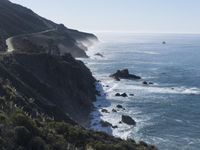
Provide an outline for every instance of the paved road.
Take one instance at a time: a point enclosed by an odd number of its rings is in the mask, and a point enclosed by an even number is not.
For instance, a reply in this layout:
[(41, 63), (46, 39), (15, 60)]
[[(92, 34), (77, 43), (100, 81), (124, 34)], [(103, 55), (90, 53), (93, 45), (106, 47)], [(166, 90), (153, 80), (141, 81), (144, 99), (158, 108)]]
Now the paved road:
[(43, 31), (34, 33), (26, 34), (19, 35), (11, 37), (7, 39), (6, 38), (7, 50), (8, 54), (9, 53), (14, 51), (14, 47), (12, 43), (12, 41), (14, 38), (26, 36), (33, 35), (42, 34), (47, 33), (52, 31), (56, 31), (58, 29), (53, 28), (55, 29), (50, 29)]

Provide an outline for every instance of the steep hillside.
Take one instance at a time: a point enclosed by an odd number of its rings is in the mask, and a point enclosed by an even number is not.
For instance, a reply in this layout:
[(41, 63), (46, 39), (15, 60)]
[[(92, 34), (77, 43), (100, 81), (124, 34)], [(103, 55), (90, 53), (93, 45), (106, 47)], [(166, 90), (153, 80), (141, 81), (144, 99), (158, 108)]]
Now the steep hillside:
[(7, 0), (0, 0), (0, 33), (1, 33), (3, 37), (8, 38), (8, 37), (17, 35), (21, 34), (32, 33), (41, 31), (53, 28), (55, 27), (55, 24), (42, 18), (29, 9), (26, 8), (20, 5), (14, 4)]
[[(56, 120), (62, 120), (62, 114), (67, 114), (74, 120), (79, 123), (83, 125), (87, 125), (90, 111), (92, 107), (92, 101), (94, 101), (96, 92), (95, 89), (95, 80), (92, 75), (89, 69), (85, 67), (83, 63), (74, 59), (71, 55), (67, 54), (61, 57), (59, 56), (53, 56), (46, 54), (28, 54), (17, 53), (10, 55), (11, 54), (1, 56), (0, 65), (0, 77), (4, 79), (8, 79), (17, 90), (20, 93), (26, 97), (30, 98), (34, 100), (34, 104), (43, 112), (47, 113), (50, 117), (52, 112)], [(35, 115), (35, 112), (31, 112), (31, 114)], [(59, 110), (56, 109), (59, 108)], [(55, 112), (52, 111), (55, 110)]]
[(0, 55), (0, 145), (1, 145), (0, 149), (13, 150), (66, 150), (156, 150), (155, 146), (150, 146), (143, 142), (137, 143), (133, 140), (125, 141), (108, 135), (103, 133), (87, 130), (77, 124), (87, 125), (87, 122), (92, 105), (92, 100), (95, 100), (95, 95), (96, 93), (94, 85), (95, 81), (90, 72), (84, 65), (82, 62), (76, 60), (71, 56), (69, 54), (64, 56), (53, 56), (46, 54), (31, 54), (15, 53), (15, 54)]
[[(63, 24), (57, 24), (38, 15), (31, 10), (20, 5), (14, 4), (7, 0), (0, 0), (0, 38), (3, 39), (0, 43), (0, 50), (6, 51), (5, 42), (5, 40), (10, 37), (12, 37), (16, 40), (14, 45), (18, 45), (16, 49), (20, 48), (23, 52), (27, 46), (27, 41), (31, 41), (32, 38), (37, 39), (32, 42), (32, 46), (36, 47), (40, 47), (44, 45), (48, 45), (52, 40), (56, 46), (61, 53), (71, 53), (75, 57), (87, 57), (85, 50), (87, 50), (86, 46), (91, 45), (95, 41), (97, 41), (97, 37), (95, 35), (74, 30), (66, 28)], [(45, 31), (51, 31), (50, 37), (46, 37), (49, 35), (40, 36), (47, 32)], [(46, 46), (44, 46), (45, 51), (48, 51)], [(15, 43), (19, 41), (20, 45)], [(59, 40), (62, 40), (62, 42), (58, 43)], [(44, 43), (40, 44), (42, 40)], [(22, 39), (18, 39), (18, 35), (20, 38)], [(41, 41), (39, 43), (35, 41)], [(33, 49), (30, 46), (29, 49)], [(49, 42), (49, 38), (51, 41)]]

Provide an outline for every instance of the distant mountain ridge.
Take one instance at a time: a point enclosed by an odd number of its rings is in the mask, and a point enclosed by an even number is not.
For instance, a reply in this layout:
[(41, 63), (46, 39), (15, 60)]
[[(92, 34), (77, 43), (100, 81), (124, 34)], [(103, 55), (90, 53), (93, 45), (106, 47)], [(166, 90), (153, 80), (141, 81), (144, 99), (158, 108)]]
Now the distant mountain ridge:
[[(91, 45), (93, 42), (98, 40), (96, 36), (92, 34), (77, 31), (77, 30), (68, 29), (68, 28), (61, 24), (57, 24), (38, 15), (31, 10), (27, 8), (17, 4), (15, 4), (7, 0), (0, 0), (0, 38), (1, 36), (0, 45), (1, 43), (0, 49), (1, 51), (5, 51), (5, 40), (10, 37), (21, 35), (25, 35), (36, 33), (52, 29), (56, 30), (52, 33), (51, 31), (51, 35), (47, 35), (51, 38), (43, 37), (45, 36), (40, 36), (44, 41), (45, 39), (45, 43), (40, 44), (36, 43), (32, 43), (35, 49), (35, 47), (40, 47), (44, 45), (48, 45), (49, 40), (53, 41), (56, 45), (60, 51), (72, 53), (73, 57), (87, 57), (86, 53), (85, 55), (85, 50), (87, 50), (85, 43), (87, 43), (87, 45)], [(24, 44), (23, 40), (22, 36), (20, 41), (19, 40), (15, 38), (15, 44), (20, 42), (20, 46), (16, 47), (23, 51), (28, 51), (23, 48), (27, 48)], [(63, 43), (58, 42), (58, 40), (62, 39)], [(48, 46), (46, 47), (42, 47), (46, 49), (50, 48)], [(25, 36), (26, 40), (32, 41), (28, 39)], [(62, 45), (62, 48), (60, 48), (60, 45)], [(32, 37), (29, 35), (30, 39)], [(33, 38), (36, 38), (35, 35)], [(36, 37), (39, 38), (39, 36)]]

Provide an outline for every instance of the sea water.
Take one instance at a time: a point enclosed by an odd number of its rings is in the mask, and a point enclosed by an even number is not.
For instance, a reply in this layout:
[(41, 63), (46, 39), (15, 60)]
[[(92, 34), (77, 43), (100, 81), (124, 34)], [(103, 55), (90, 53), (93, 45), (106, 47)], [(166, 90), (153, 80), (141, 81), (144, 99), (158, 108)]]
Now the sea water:
[[(200, 150), (200, 35), (168, 34), (141, 34), (101, 33), (97, 34), (100, 40), (96, 46), (88, 50), (89, 59), (82, 59), (91, 70), (96, 79), (102, 81), (97, 85), (97, 89), (101, 91), (101, 96), (97, 97), (97, 100), (94, 104), (96, 108), (91, 114), (92, 121), (91, 126), (92, 129), (103, 131), (118, 137), (126, 139), (131, 137), (137, 141), (144, 141), (150, 144), (156, 145), (159, 149), (166, 150)], [(130, 73), (141, 76), (143, 80), (126, 80), (116, 81), (108, 76), (117, 71), (115, 70), (128, 68)], [(129, 115), (137, 122), (135, 126), (130, 126), (123, 123), (119, 124), (122, 115)], [(100, 120), (108, 121), (114, 126), (119, 126), (114, 129), (110, 127), (104, 128), (100, 125)], [(134, 96), (130, 96), (126, 98), (114, 96), (117, 92), (121, 93), (134, 94)], [(111, 111), (119, 104), (123, 106), (125, 110), (120, 110), (116, 113)], [(144, 85), (142, 81), (153, 82), (153, 85)], [(102, 108), (108, 109), (109, 113), (101, 113)], [(96, 56), (95, 53), (100, 53), (105, 57)], [(167, 44), (162, 44), (164, 40)]]

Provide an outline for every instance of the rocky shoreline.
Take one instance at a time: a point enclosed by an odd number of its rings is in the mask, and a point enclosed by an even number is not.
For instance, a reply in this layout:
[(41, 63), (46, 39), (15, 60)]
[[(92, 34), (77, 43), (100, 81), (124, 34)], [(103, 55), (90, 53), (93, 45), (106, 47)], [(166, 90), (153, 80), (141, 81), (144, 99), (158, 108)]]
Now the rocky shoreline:
[[(70, 29), (61, 24), (57, 24), (38, 15), (29, 9), (6, 0), (1, 0), (0, 23), (1, 21), (0, 32), (0, 127), (0, 144), (2, 149), (31, 150), (122, 150), (157, 150), (155, 146), (149, 145), (143, 142), (136, 142), (130, 139), (124, 140), (105, 133), (86, 129), (90, 123), (90, 113), (94, 108), (93, 104), (96, 100), (96, 96), (102, 94), (97, 91), (95, 86), (96, 80), (92, 75), (91, 71), (87, 68), (83, 62), (75, 59), (75, 57), (83, 57), (87, 58), (86, 51), (88, 46), (90, 46), (93, 42), (98, 40), (96, 36), (92, 34)], [(134, 120), (125, 115), (121, 117), (122, 122), (133, 125), (135, 124)], [(109, 127), (110, 123), (101, 121), (102, 125)], [(103, 57), (100, 53), (96, 56)], [(9, 44), (6, 46), (6, 38)], [(105, 113), (109, 113), (105, 110), (101, 110)], [(112, 126), (112, 128), (117, 128), (117, 126)], [(129, 78), (133, 77), (131, 74)]]

